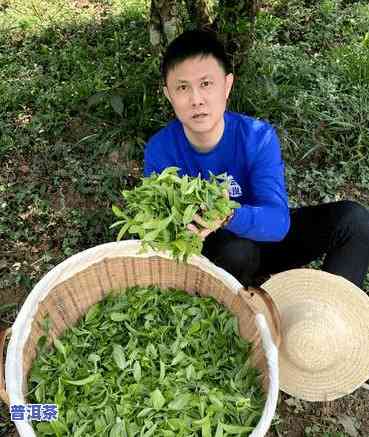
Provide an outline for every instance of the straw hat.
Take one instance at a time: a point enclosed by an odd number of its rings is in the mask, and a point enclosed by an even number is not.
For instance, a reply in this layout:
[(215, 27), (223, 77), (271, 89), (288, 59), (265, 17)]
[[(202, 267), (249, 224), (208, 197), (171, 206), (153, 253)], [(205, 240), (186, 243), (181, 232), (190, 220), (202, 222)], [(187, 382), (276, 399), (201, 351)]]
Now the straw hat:
[(305, 400), (314, 401), (329, 401), (351, 393), (369, 378), (369, 297), (359, 288), (349, 281), (339, 276), (313, 269), (294, 269), (271, 276), (262, 286), (272, 297), (281, 315), (282, 339), (279, 358), (280, 370), (280, 388), (286, 393)]

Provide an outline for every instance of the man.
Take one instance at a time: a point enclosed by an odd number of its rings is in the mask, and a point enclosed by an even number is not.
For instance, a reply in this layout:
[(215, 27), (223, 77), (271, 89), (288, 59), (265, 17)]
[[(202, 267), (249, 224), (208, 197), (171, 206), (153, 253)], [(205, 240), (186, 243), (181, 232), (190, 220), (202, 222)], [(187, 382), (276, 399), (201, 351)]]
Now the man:
[(170, 102), (177, 117), (150, 139), (145, 148), (144, 175), (148, 176), (154, 171), (158, 173), (170, 166), (180, 167), (180, 175), (198, 176), (208, 179), (210, 170), (213, 174), (227, 173), (230, 183), (230, 198), (240, 203), (241, 207), (234, 210), (224, 223), (218, 222), (210, 229), (205, 226), (199, 215), (188, 228), (204, 239), (203, 254), (216, 264), (233, 274), (245, 287), (252, 284), (256, 277), (302, 266), (324, 255), (323, 270), (343, 276), (362, 288), (369, 262), (369, 213), (363, 206), (351, 201), (343, 201), (289, 210), (284, 178), (284, 165), (281, 155), (279, 141), (275, 131), (268, 123), (254, 119), (245, 115), (226, 111), (227, 100), (233, 84), (233, 78), (224, 49), (213, 33), (202, 31), (188, 31), (176, 38), (169, 46), (163, 59), (162, 68), (165, 95)]

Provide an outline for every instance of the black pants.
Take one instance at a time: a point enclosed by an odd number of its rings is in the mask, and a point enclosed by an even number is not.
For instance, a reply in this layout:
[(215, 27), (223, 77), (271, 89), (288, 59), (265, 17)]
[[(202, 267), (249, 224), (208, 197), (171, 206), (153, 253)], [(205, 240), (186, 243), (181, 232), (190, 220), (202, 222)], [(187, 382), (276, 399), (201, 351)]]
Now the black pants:
[(341, 201), (319, 205), (290, 209), (291, 221), (290, 231), (281, 242), (258, 242), (238, 237), (230, 231), (220, 229), (210, 235), (205, 239), (202, 253), (213, 262), (230, 273), (240, 281), (243, 286), (252, 285), (257, 277), (294, 268), (302, 267), (314, 260), (324, 257), (322, 269), (328, 272), (342, 276), (362, 288), (364, 279), (368, 269), (369, 261), (369, 213), (366, 208), (353, 201)]

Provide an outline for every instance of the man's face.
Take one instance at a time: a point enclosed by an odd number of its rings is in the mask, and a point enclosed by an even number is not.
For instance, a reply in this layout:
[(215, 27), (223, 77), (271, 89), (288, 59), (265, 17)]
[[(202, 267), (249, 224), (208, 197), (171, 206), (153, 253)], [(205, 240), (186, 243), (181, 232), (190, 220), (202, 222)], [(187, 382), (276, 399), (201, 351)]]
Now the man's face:
[(164, 88), (164, 93), (172, 105), (177, 117), (183, 124), (192, 137), (196, 138), (196, 135), (212, 134), (216, 130), (223, 118), (227, 100), (233, 83), (233, 74), (226, 75), (223, 69), (212, 55), (203, 58), (199, 57), (189, 58), (170, 70), (167, 76), (167, 82)]

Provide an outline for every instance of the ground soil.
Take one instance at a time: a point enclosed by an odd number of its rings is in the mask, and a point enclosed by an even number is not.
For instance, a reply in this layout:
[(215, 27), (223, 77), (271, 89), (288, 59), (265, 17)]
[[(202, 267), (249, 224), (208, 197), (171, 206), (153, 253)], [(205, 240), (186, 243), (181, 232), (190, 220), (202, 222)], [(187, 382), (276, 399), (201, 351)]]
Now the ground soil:
[[(266, 437), (277, 437), (284, 436), (293, 437), (316, 436), (329, 437), (358, 436), (369, 437), (369, 390), (361, 388), (350, 395), (335, 401), (327, 403), (309, 403), (291, 397), (281, 392), (277, 410), (278, 418), (275, 424), (268, 433)], [(52, 240), (53, 235), (42, 234), (40, 238), (40, 246), (34, 249), (24, 244), (11, 244), (7, 241), (1, 249), (5, 257), (0, 263), (1, 281), (5, 281), (26, 257), (28, 266), (36, 266), (43, 250), (51, 247), (56, 258), (60, 257), (60, 247), (48, 243)], [(0, 314), (0, 329), (4, 329), (12, 325), (21, 306), (30, 291), (26, 286), (21, 284), (8, 287), (4, 286), (0, 287), (0, 307), (5, 304), (15, 304), (9, 310)], [(70, 189), (65, 188), (63, 196), (63, 206), (58, 202), (55, 196), (50, 198), (55, 209), (67, 206), (83, 205), (85, 201), (79, 194)], [(6, 406), (0, 403), (0, 436), (15, 437), (17, 433), (9, 420), (9, 416)], [(19, 167), (17, 178), (23, 178), (25, 184), (30, 177), (30, 163), (24, 163), (22, 168)], [(347, 186), (349, 197), (361, 198), (355, 187)], [(39, 271), (36, 275), (36, 279), (40, 279), (45, 272)], [(131, 172), (137, 171), (137, 162)], [(356, 197), (352, 195), (355, 190)], [(12, 171), (9, 166), (8, 171)]]

